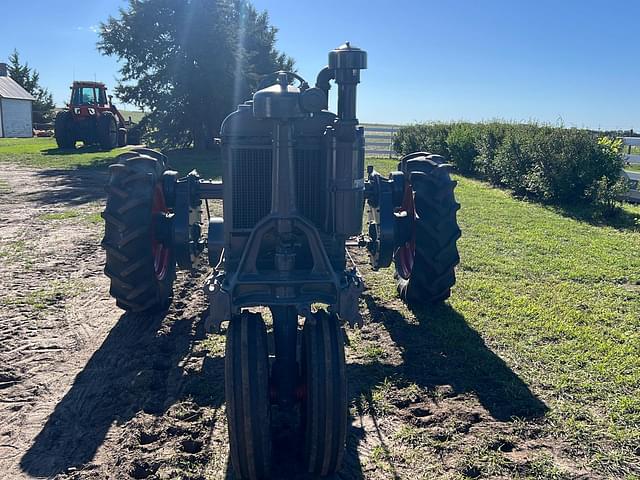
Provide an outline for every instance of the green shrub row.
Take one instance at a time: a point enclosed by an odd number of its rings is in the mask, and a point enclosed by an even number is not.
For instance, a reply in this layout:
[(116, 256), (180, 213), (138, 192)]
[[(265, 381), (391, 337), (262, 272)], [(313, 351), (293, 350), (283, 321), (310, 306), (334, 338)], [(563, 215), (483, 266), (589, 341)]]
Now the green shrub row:
[(497, 185), (511, 189), (517, 194), (536, 198), (550, 203), (569, 204), (579, 202), (611, 206), (626, 188), (621, 177), (622, 161), (620, 141), (600, 137), (589, 130), (570, 129), (532, 124), (516, 124), (499, 122), (483, 123), (443, 123), (419, 124), (402, 127), (394, 136), (394, 148), (400, 155), (418, 151), (425, 151), (442, 155), (461, 173), (481, 177)]

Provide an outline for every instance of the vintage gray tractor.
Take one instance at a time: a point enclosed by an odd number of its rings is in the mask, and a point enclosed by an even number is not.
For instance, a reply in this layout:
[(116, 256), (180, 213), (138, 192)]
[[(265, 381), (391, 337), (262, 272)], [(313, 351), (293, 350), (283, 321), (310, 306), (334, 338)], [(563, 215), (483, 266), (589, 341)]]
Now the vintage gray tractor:
[[(215, 331), (228, 320), (225, 369), (225, 387), (231, 461), (237, 477), (251, 479), (267, 478), (271, 466), (271, 408), (296, 413), (304, 447), (303, 464), (310, 473), (323, 476), (338, 471), (343, 456), (347, 426), (348, 404), (342, 323), (360, 324), (359, 299), (364, 285), (346, 247), (367, 247), (374, 269), (395, 265), (399, 296), (410, 304), (430, 304), (446, 300), (455, 281), (454, 268), (459, 260), (456, 243), (460, 233), (456, 220), (455, 184), (442, 157), (421, 152), (402, 157), (396, 170), (385, 178), (369, 166), (365, 180), (364, 155), (364, 132), (356, 117), (356, 90), (361, 70), (367, 68), (367, 53), (347, 43), (330, 52), (328, 66), (321, 70), (313, 87), (295, 73), (277, 72), (265, 78), (251, 100), (242, 104), (224, 120), (221, 129), (223, 181), (202, 180), (195, 171), (182, 178), (168, 168), (166, 157), (156, 151), (138, 148), (119, 156), (116, 164), (111, 166), (105, 220), (106, 275), (111, 279), (111, 292), (120, 308), (136, 313), (164, 310), (171, 301), (176, 268), (191, 269), (205, 248), (213, 271), (203, 287), (210, 300), (208, 326)], [(207, 199), (223, 199), (224, 218), (209, 218), (207, 239), (202, 238), (201, 202)], [(332, 79), (338, 86), (338, 114), (328, 111), (328, 95)], [(271, 313), (273, 343), (269, 342), (263, 315), (267, 307)], [(368, 231), (362, 235), (365, 200), (369, 215)]]

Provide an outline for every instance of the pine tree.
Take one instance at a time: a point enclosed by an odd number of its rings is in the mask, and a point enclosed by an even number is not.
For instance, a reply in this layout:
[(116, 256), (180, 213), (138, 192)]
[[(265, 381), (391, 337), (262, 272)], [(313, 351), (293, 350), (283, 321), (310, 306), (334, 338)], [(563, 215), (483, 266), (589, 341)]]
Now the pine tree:
[(39, 72), (33, 69), (26, 63), (22, 64), (18, 52), (15, 48), (9, 59), (8, 73), (10, 77), (20, 85), (35, 98), (33, 106), (33, 123), (48, 123), (52, 121), (55, 105), (53, 101), (52, 94), (45, 88), (41, 87), (39, 83), (40, 79)]
[(277, 29), (269, 24), (267, 13), (258, 13), (247, 0), (129, 0), (128, 8), (121, 10), (118, 18), (111, 17), (101, 26), (98, 47), (104, 54), (117, 56), (122, 62), (120, 82), (115, 91), (117, 96), (126, 103), (134, 104), (150, 112), (144, 119), (157, 144), (168, 146), (193, 146), (198, 149), (212, 145), (214, 137), (218, 134), (221, 122), (240, 102), (244, 101), (256, 86), (260, 76), (274, 71), (293, 68), (293, 60), (276, 50), (275, 45)]

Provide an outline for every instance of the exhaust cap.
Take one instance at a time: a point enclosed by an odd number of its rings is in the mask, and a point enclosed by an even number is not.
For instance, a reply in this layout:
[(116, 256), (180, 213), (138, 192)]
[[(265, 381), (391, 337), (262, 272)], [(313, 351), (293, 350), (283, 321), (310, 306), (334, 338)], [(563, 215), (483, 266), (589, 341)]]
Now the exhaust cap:
[(348, 41), (329, 52), (328, 63), (329, 68), (337, 70), (344, 69), (357, 69), (359, 70), (367, 68), (367, 52), (351, 45)]

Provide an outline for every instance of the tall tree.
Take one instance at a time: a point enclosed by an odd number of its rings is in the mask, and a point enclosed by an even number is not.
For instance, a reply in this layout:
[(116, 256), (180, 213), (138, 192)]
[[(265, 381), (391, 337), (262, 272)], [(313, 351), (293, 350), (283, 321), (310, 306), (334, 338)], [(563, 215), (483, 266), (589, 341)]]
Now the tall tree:
[(247, 0), (129, 0), (128, 8), (120, 10), (118, 18), (111, 17), (101, 25), (98, 48), (107, 55), (114, 55), (124, 62), (120, 70), (121, 77), (115, 92), (120, 99), (151, 111), (145, 118), (156, 142), (166, 146), (194, 146), (199, 149), (211, 145), (224, 117), (234, 109), (238, 102), (244, 100), (256, 85), (260, 76), (281, 69), (291, 69), (294, 61), (275, 48), (277, 29), (270, 25), (267, 13), (258, 13)]
[(47, 123), (52, 121), (55, 105), (53, 101), (52, 95), (47, 89), (40, 86), (40, 79), (39, 72), (33, 69), (26, 63), (22, 64), (18, 52), (15, 48), (9, 59), (8, 72), (9, 76), (20, 85), (35, 98), (33, 106), (33, 122), (38, 123)]

